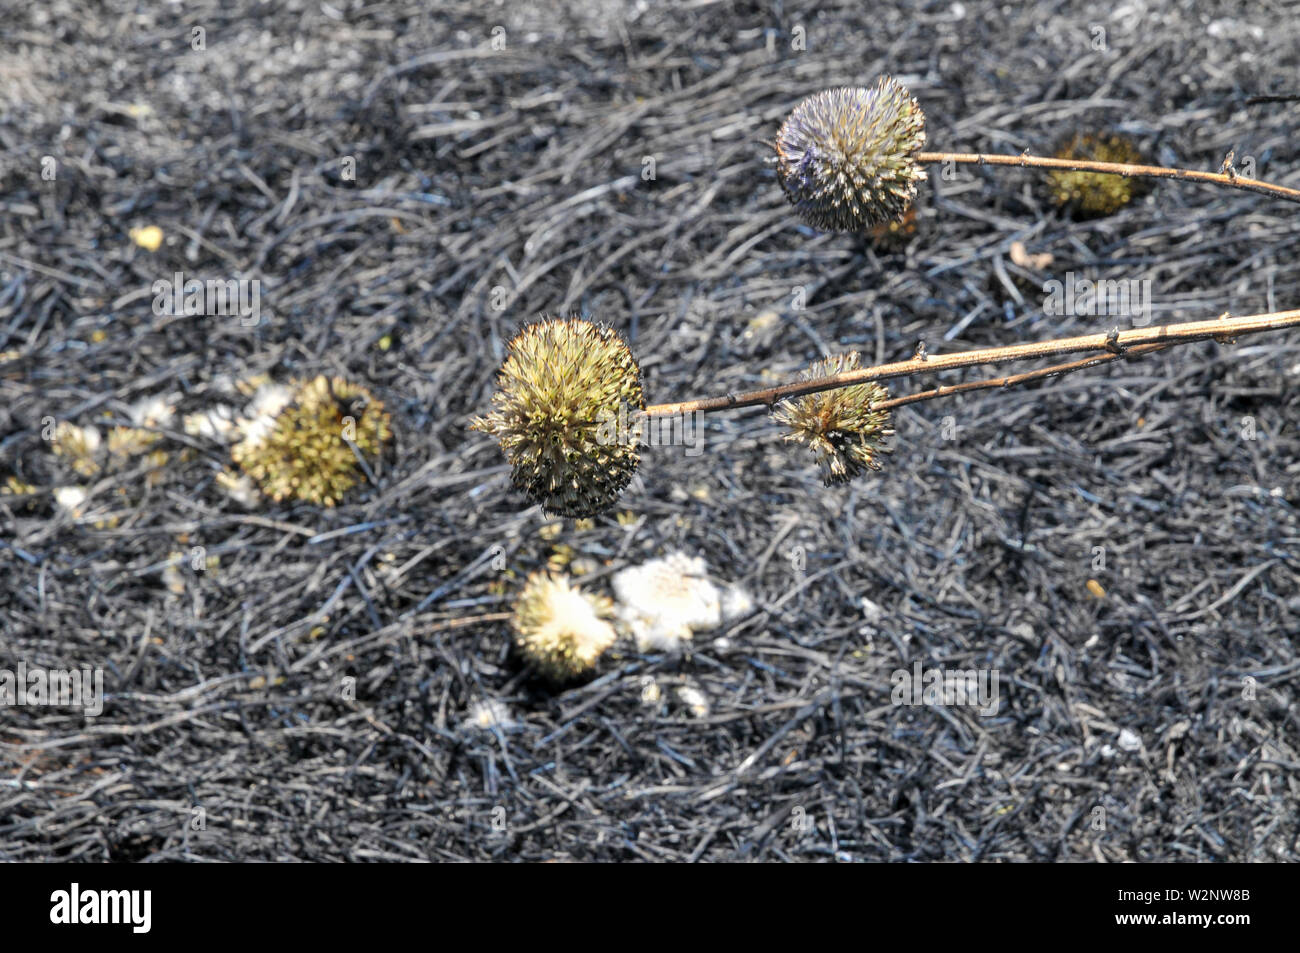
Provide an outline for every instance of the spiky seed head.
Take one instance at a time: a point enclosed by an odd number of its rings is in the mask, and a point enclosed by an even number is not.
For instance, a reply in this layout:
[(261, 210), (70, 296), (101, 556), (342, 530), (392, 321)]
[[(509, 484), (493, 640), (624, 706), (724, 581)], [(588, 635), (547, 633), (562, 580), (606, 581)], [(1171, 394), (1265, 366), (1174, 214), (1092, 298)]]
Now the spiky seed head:
[(509, 352), (498, 376), (493, 412), (472, 422), (471, 427), (496, 437), (512, 469), (512, 485), (549, 512), (568, 517), (590, 517), (609, 507), (628, 486), (640, 462), (639, 432), (631, 415), (645, 406), (638, 365), (625, 342), (613, 328), (572, 317), (563, 319), (545, 319), (522, 328), (509, 343)]
[(381, 402), (364, 387), (336, 377), (319, 376), (295, 387), (291, 399), (266, 421), (253, 421), (245, 430), (245, 437), (231, 449), (232, 458), (248, 476), (257, 482), (264, 493), (277, 502), (290, 498), (333, 507), (362, 477), (356, 452), (371, 461), (379, 456), (391, 435), (390, 420)]
[[(1050, 170), (1047, 180), (1053, 201), (1058, 205), (1084, 217), (1102, 217), (1113, 214), (1128, 204), (1147, 188), (1145, 180), (1119, 175), (1067, 170)], [(1132, 141), (1118, 134), (1094, 133), (1076, 133), (1054, 152), (1055, 158), (1134, 164), (1144, 163), (1144, 156)]]
[(558, 683), (592, 670), (598, 658), (616, 641), (615, 631), (606, 620), (612, 613), (613, 605), (609, 598), (590, 594), (571, 584), (566, 575), (536, 572), (530, 575), (516, 603), (513, 620), (517, 646), (526, 659), (542, 674)]
[(800, 216), (814, 227), (830, 231), (863, 231), (875, 225), (898, 220), (914, 200), (918, 183), (927, 177), (914, 158), (925, 142), (924, 113), (905, 87), (890, 76), (881, 76), (873, 87), (843, 87), (821, 91), (801, 101), (783, 123), (775, 141), (777, 175), (786, 196)]
[[(802, 396), (779, 403), (772, 413), (776, 419), (792, 429), (785, 439), (807, 444), (814, 453), (821, 467), (824, 483), (828, 486), (847, 483), (866, 470), (880, 470), (877, 453), (882, 451), (881, 441), (895, 432), (889, 428), (890, 412), (877, 406), (888, 397), (886, 389), (878, 383), (868, 382)], [(813, 380), (861, 368), (857, 351), (817, 361), (800, 375), (800, 380)]]

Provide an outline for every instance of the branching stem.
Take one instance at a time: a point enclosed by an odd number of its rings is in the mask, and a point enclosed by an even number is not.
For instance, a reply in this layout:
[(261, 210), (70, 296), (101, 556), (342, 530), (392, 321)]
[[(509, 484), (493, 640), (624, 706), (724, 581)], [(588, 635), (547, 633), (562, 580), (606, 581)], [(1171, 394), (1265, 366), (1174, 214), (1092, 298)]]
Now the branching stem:
[(1102, 333), (938, 355), (924, 355), (902, 361), (849, 371), (808, 381), (794, 381), (777, 386), (736, 394), (650, 406), (637, 416), (660, 417), (764, 405), (770, 407), (779, 401), (850, 385), (988, 364), (999, 364), (1072, 353), (1097, 352), (1087, 359), (1006, 378), (938, 388), (925, 397), (900, 398), (904, 403), (941, 396), (963, 389), (1003, 386), (1092, 366), (1123, 355), (1143, 354), (1171, 346), (1214, 338), (1224, 342), (1234, 337), (1300, 326), (1300, 309), (1233, 318), (1225, 315), (1218, 319)]

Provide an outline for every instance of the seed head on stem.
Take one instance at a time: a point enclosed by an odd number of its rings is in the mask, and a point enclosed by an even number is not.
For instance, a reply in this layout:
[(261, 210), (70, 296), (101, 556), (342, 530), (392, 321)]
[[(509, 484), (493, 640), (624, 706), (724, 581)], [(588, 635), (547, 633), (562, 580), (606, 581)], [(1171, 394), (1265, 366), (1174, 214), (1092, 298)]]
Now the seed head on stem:
[(610, 327), (574, 318), (544, 320), (525, 326), (510, 342), (508, 355), (499, 373), (493, 413), (473, 421), (470, 427), (496, 436), (511, 466), (514, 486), (549, 512), (568, 517), (590, 517), (612, 505), (630, 482), (641, 460), (635, 433), (615, 433), (607, 439), (611, 421), (628, 419), (628, 413), (645, 407), (638, 365), (624, 340)]
[[(773, 417), (792, 429), (785, 439), (805, 444), (814, 452), (821, 467), (824, 483), (828, 486), (847, 483), (868, 470), (879, 470), (881, 466), (877, 458), (883, 438), (895, 433), (889, 428), (890, 412), (877, 406), (888, 397), (885, 388), (873, 381), (807, 395), (781, 402), (773, 411)], [(799, 376), (801, 380), (813, 380), (860, 368), (860, 358), (856, 351), (815, 362)]]
[(881, 76), (873, 87), (840, 87), (813, 94), (799, 103), (782, 125), (775, 141), (777, 175), (786, 196), (803, 220), (822, 230), (859, 232), (900, 219), (914, 200), (918, 182), (927, 178), (914, 157), (925, 143), (925, 118), (918, 104), (903, 85), (888, 76)]

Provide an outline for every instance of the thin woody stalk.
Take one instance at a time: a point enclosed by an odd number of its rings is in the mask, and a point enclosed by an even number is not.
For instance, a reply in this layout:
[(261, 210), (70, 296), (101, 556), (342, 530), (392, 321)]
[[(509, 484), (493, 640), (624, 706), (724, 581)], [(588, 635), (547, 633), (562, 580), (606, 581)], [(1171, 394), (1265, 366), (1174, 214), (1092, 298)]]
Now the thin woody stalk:
[[(891, 436), (890, 409), (959, 392), (1012, 386), (1212, 337), (1224, 342), (1238, 336), (1300, 325), (1300, 309), (1266, 314), (1106, 333), (931, 356), (921, 348), (913, 359), (863, 369), (858, 351), (825, 357), (785, 384), (744, 393), (645, 407), (639, 367), (626, 344), (612, 329), (577, 318), (546, 320), (519, 331), (499, 375), (493, 413), (473, 421), (473, 427), (496, 436), (511, 465), (513, 484), (532, 501), (559, 515), (589, 516), (612, 505), (639, 466), (639, 425), (651, 419), (761, 405), (789, 429), (784, 438), (804, 445), (816, 455), (826, 485), (842, 484), (880, 466), (881, 439)], [(1084, 194), (1074, 180), (1103, 174), (1125, 202), (1132, 196), (1126, 178), (1171, 178), (1251, 191), (1300, 203), (1300, 190), (1237, 176), (1229, 156), (1218, 174), (1127, 162), (1134, 152), (1107, 142), (1098, 159), (1085, 158), (1084, 146), (1073, 143), (1062, 158), (924, 152), (925, 118), (919, 103), (893, 77), (881, 76), (873, 86), (827, 89), (804, 98), (785, 119), (772, 145), (777, 180), (800, 219), (818, 230), (860, 233), (901, 220), (916, 198), (918, 184), (928, 179), (921, 164), (946, 162), (1072, 171), (1055, 188), (1086, 213), (1107, 208)], [(922, 373), (1037, 359), (1079, 353), (1083, 357), (1017, 374), (940, 386), (891, 399), (880, 382)]]
[(1000, 389), (1036, 380), (1059, 376), (1079, 370), (1168, 348), (1172, 344), (1148, 344), (1135, 346), (1122, 351), (1111, 352), (1018, 374), (951, 385), (944, 385), (909, 395), (884, 400), (872, 405), (879, 410), (891, 410), (900, 406), (948, 396), (952, 394), (983, 389)]
[(986, 364), (996, 364), (1089, 351), (1120, 353), (1151, 344), (1174, 345), (1215, 338), (1242, 336), (1300, 325), (1300, 309), (1233, 318), (1224, 316), (1219, 319), (1104, 333), (948, 354), (919, 356), (908, 360), (844, 372), (809, 381), (799, 381), (739, 394), (649, 406), (637, 417), (651, 418), (762, 405), (770, 408), (779, 401), (857, 384)]
[(1232, 172), (1219, 173), (1146, 165), (1043, 157), (1023, 154), (1017, 155), (917, 152), (912, 157), (919, 164), (941, 164), (947, 162), (962, 164), (989, 165), (1091, 172), (1131, 177), (1166, 178), (1214, 184), (1268, 195), (1290, 201), (1300, 203), (1300, 190), (1239, 176)]

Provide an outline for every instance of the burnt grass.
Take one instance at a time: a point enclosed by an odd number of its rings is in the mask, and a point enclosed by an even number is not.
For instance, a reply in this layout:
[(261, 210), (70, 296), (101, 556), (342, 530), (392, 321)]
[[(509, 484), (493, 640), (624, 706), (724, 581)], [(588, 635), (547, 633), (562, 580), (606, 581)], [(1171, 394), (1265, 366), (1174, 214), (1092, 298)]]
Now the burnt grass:
[[(682, 4), (290, 3), (53, 0), (7, 6), (0, 38), (0, 478), (38, 488), (0, 500), (0, 667), (102, 668), (104, 712), (16, 706), (0, 712), (0, 860), (1295, 861), (1300, 836), (1295, 637), (1300, 630), (1300, 337), (1296, 331), (1188, 346), (1010, 390), (976, 391), (901, 408), (883, 471), (826, 489), (808, 452), (787, 442), (761, 409), (710, 415), (701, 454), (654, 446), (616, 512), (559, 528), (513, 491), (498, 447), (466, 424), (487, 409), (506, 340), (537, 314), (579, 314), (611, 323), (632, 342), (652, 403), (741, 391), (785, 379), (823, 355), (856, 348), (867, 362), (1062, 336), (1131, 326), (1131, 317), (1045, 315), (1043, 282), (1056, 277), (1149, 279), (1153, 324), (1300, 307), (1297, 206), (1255, 194), (1163, 181), (1114, 216), (1084, 221), (1053, 206), (1040, 173), (962, 166), (922, 184), (916, 237), (898, 252), (806, 228), (790, 217), (763, 144), (804, 94), (892, 72), (926, 108), (929, 150), (1042, 153), (1078, 129), (1119, 129), (1156, 162), (1216, 171), (1229, 148), (1263, 179), (1300, 186), (1299, 118), (1299, 94), (1300, 15), (1295, 4), (1148, 3), (1148, 17), (1081, 4)], [(393, 449), (342, 505), (238, 504), (214, 480), (229, 458), (220, 444), (166, 427), (160, 471), (139, 459), (82, 479), (50, 452), (41, 421), (119, 422), (142, 397), (176, 394), (181, 415), (233, 400), (233, 381), (261, 373), (283, 381), (325, 373), (365, 383), (393, 414)], [(704, 556), (719, 581), (749, 588), (755, 612), (696, 641), (686, 656), (642, 655), (623, 640), (587, 682), (553, 687), (532, 677), (512, 652), (506, 614), (523, 580), (567, 545), (597, 592), (619, 568), (677, 549)], [(263, 321), (153, 313), (151, 285), (174, 275), (261, 280)], [(892, 673), (922, 667), (998, 671), (999, 710), (892, 704)], [(55, 507), (49, 490), (77, 483), (89, 489), (80, 519)], [(512, 721), (484, 730), (470, 713), (489, 700), (505, 705)], [(130, 229), (154, 225), (165, 239), (152, 254), (131, 240)], [(694, 714), (677, 689), (701, 692), (708, 714)], [(933, 385), (933, 377), (895, 382), (895, 395)], [(1051, 264), (1017, 264), (1014, 241)], [(187, 557), (199, 546), (216, 564), (196, 572)]]

